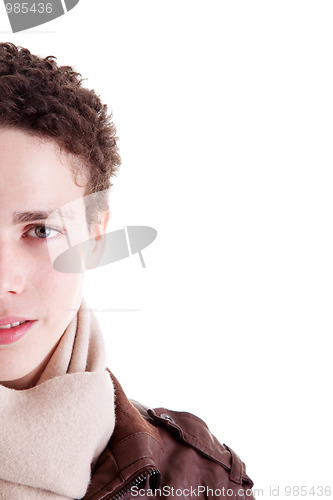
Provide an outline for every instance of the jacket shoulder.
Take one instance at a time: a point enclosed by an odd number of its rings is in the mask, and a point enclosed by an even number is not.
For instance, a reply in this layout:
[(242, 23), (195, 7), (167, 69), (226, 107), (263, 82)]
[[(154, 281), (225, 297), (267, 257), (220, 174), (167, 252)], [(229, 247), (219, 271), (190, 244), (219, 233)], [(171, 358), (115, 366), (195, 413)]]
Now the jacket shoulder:
[(253, 483), (246, 473), (245, 466), (233, 450), (226, 445), (219, 443), (202, 420), (190, 413), (171, 411), (164, 408), (150, 408), (127, 398), (121, 386), (110, 371), (115, 393), (115, 427), (108, 444), (99, 457), (93, 467), (91, 481), (85, 496), (84, 500), (101, 500), (121, 498), (125, 500), (138, 496), (142, 498), (153, 498), (178, 497), (196, 497), (201, 500), (208, 498), (232, 497), (236, 500), (253, 500), (252, 487)]
[[(234, 451), (230, 447), (225, 444), (221, 444), (211, 432), (205, 422), (198, 417), (188, 412), (173, 411), (165, 408), (149, 408), (131, 399), (131, 403), (138, 409), (142, 416), (152, 424), (159, 428), (162, 439), (166, 449), (166, 460), (170, 465), (170, 456), (176, 453), (179, 459), (181, 453), (183, 453), (182, 464), (187, 463), (192, 476), (193, 476), (193, 467), (197, 467), (201, 470), (209, 470), (212, 477), (215, 473), (217, 481), (225, 480), (225, 483), (234, 487), (242, 485), (248, 490), (252, 488), (253, 483), (247, 474), (245, 465)], [(179, 445), (183, 445), (183, 449), (180, 453)]]

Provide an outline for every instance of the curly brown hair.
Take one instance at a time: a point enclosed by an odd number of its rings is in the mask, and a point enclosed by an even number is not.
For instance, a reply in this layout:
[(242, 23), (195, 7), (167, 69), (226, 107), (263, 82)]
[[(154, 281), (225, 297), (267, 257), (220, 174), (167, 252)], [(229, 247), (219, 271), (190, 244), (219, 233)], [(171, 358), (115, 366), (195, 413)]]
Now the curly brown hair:
[[(112, 186), (111, 179), (116, 173), (120, 163), (115, 126), (112, 121), (112, 115), (94, 91), (83, 87), (81, 75), (70, 66), (58, 66), (55, 56), (49, 56), (44, 58), (31, 54), (28, 49), (9, 43), (0, 43), (0, 126), (14, 127), (43, 138), (54, 140), (63, 150), (76, 156), (81, 160), (88, 174), (86, 194), (108, 190)], [(105, 195), (100, 203), (107, 209), (107, 200)]]

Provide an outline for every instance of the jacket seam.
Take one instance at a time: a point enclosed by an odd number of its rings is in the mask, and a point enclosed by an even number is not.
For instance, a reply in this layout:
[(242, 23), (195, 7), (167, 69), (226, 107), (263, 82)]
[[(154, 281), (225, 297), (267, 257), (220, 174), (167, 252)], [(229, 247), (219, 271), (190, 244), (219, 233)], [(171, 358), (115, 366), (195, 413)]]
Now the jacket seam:
[(143, 459), (147, 458), (153, 461), (151, 456), (147, 455), (143, 455), (145, 456), (140, 457), (132, 462), (122, 469), (121, 468), (122, 473), (124, 471), (131, 466)]
[(146, 435), (150, 435), (148, 436), (156, 442), (154, 443), (157, 443), (160, 448), (162, 448), (161, 447), (160, 443), (156, 440), (154, 436), (147, 432), (139, 432), (132, 434), (124, 438), (115, 445), (114, 444), (113, 450), (115, 450), (121, 445), (127, 441), (133, 438), (133, 436)]
[[(119, 469), (118, 462), (117, 464), (119, 475), (119, 477), (123, 483), (126, 482), (125, 478), (123, 477), (122, 472), (127, 468), (139, 461), (143, 458), (147, 458), (151, 459), (151, 457), (147, 456), (143, 456), (134, 461), (123, 469)], [(90, 496), (85, 500), (87, 500), (91, 499), (95, 495), (99, 493), (104, 489), (107, 489), (111, 485), (114, 480), (113, 478), (111, 481), (110, 481), (105, 485), (96, 491)], [(107, 494), (111, 494), (112, 496), (112, 492), (108, 492)]]

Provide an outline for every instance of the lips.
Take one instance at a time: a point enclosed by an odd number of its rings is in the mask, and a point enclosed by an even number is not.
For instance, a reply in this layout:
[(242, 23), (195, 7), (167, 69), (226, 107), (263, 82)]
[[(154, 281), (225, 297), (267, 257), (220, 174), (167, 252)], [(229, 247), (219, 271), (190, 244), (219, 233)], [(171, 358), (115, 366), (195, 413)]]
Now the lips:
[(30, 329), (36, 320), (32, 320), (20, 317), (11, 316), (9, 317), (0, 318), (0, 345), (4, 345), (13, 343), (17, 341), (27, 334)]
[(17, 322), (22, 322), (30, 320), (30, 318), (18, 316), (10, 315), (12, 316), (0, 317), (0, 326), (1, 326), (14, 323)]

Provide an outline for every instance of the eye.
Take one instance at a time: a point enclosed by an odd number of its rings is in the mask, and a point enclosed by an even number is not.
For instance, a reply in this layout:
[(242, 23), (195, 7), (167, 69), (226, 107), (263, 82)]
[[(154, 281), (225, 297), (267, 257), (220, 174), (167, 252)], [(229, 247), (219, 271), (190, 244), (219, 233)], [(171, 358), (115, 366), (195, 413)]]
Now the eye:
[(35, 226), (30, 228), (25, 234), (25, 236), (27, 236), (40, 239), (51, 239), (57, 236), (59, 233), (64, 234), (63, 230), (54, 228), (43, 225), (37, 225)]

